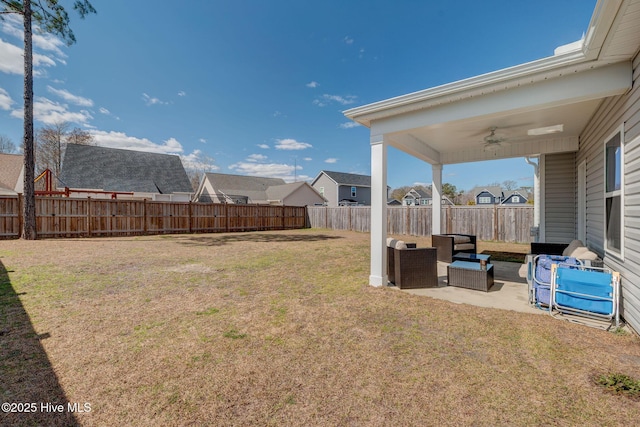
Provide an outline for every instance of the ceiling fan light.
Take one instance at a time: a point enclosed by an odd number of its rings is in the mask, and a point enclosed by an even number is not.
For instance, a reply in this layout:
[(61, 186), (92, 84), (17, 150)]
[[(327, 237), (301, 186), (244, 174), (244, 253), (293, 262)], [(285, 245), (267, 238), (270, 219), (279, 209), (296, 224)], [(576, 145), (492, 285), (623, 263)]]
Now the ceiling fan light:
[(484, 150), (486, 152), (493, 152), (497, 151), (500, 147), (500, 143), (487, 143), (486, 145), (485, 143)]
[(543, 135), (563, 132), (563, 124), (559, 124), (551, 126), (550, 126), (532, 129), (527, 130), (527, 134), (530, 136), (538, 136)]

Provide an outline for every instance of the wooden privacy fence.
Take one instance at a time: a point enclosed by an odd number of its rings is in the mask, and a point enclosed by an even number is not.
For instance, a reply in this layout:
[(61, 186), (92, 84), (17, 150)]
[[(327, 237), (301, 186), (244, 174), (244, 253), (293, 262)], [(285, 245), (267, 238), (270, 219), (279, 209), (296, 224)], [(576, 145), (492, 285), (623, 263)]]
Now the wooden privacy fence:
[[(307, 227), (305, 207), (220, 204), (173, 202), (157, 202), (142, 200), (75, 199), (54, 197), (36, 197), (36, 227), (38, 237), (83, 237), (183, 233), (197, 233), (298, 229)], [(22, 227), (21, 211), (22, 207), (21, 197), (0, 197), (0, 238), (15, 238), (20, 236)]]
[[(533, 225), (533, 206), (496, 206), (447, 206), (442, 208), (441, 233), (457, 233), (474, 234), (480, 240), (526, 243), (531, 242), (530, 230)], [(310, 227), (369, 232), (371, 211), (368, 207), (307, 207)], [(424, 236), (431, 236), (431, 207), (389, 206), (387, 210), (387, 229), (389, 234)]]

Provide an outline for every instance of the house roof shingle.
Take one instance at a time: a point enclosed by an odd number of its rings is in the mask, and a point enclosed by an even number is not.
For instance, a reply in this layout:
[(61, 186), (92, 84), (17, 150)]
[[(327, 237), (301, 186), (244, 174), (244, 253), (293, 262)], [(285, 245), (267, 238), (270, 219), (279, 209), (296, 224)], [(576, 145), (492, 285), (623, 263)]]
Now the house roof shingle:
[(166, 194), (181, 192), (189, 193), (193, 191), (188, 177), (178, 156), (163, 154), (76, 144), (68, 144), (66, 149), (59, 179), (65, 187), (83, 189), (100, 189), (107, 191), (143, 192)]
[(371, 176), (367, 175), (363, 175), (331, 171), (324, 171), (324, 170), (319, 173), (321, 174), (323, 173), (336, 182), (339, 185), (350, 185), (364, 187), (371, 187)]
[(285, 185), (285, 180), (278, 178), (272, 178), (249, 176), (227, 174), (215, 173), (206, 173), (206, 177), (215, 189), (234, 191), (265, 191), (272, 186)]

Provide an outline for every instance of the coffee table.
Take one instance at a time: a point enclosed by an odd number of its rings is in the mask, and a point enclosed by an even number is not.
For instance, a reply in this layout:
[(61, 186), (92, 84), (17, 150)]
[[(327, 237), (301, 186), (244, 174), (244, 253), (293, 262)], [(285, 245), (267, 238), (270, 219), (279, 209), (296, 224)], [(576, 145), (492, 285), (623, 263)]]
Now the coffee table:
[(460, 261), (455, 261), (447, 267), (448, 286), (452, 286), (484, 291), (488, 292), (494, 282), (494, 272), (493, 265), (489, 264), (483, 269), (480, 263), (476, 262)]
[(481, 262), (483, 259), (488, 265), (490, 262), (491, 256), (482, 254), (472, 253), (459, 252), (454, 254), (451, 261), (456, 261)]

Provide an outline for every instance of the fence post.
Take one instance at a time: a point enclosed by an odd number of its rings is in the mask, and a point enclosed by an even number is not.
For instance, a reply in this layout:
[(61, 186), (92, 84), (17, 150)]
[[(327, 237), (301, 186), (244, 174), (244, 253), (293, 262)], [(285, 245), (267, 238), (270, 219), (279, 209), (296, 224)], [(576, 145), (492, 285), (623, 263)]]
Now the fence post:
[(148, 230), (147, 219), (147, 198), (143, 199), (143, 234), (146, 235)]
[(188, 212), (189, 230), (190, 235), (192, 232), (193, 227), (192, 224), (192, 203), (193, 202), (189, 201), (188, 208)]
[(87, 197), (87, 216), (86, 214), (87, 222), (87, 237), (91, 237), (92, 233), (92, 217), (91, 213), (92, 207), (92, 201), (91, 197)]
[(498, 241), (498, 233), (499, 235), (498, 228), (499, 223), (498, 220), (498, 216), (497, 212), (498, 205), (494, 205), (494, 227), (493, 239), (494, 241)]
[(224, 205), (225, 219), (225, 232), (229, 232), (229, 214), (228, 203), (225, 203)]
[(409, 208), (411, 206), (407, 205), (405, 207), (406, 214), (404, 231), (404, 235), (410, 235), (411, 229), (410, 223), (411, 219), (411, 212)]
[(18, 197), (18, 237), (19, 239), (22, 235), (23, 223), (23, 208), (24, 210), (23, 203), (23, 194), (19, 192)]

